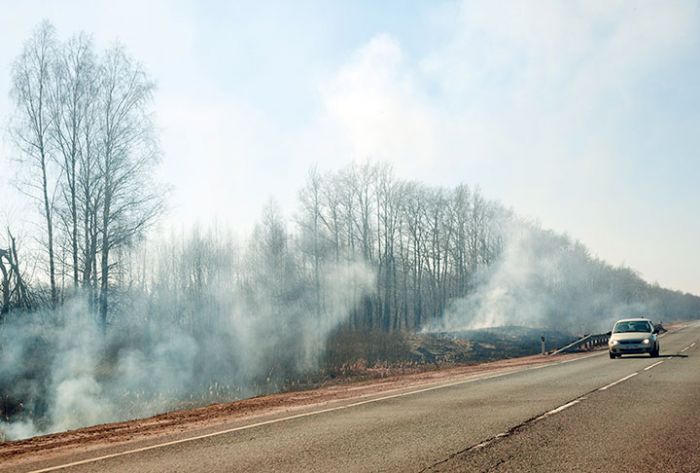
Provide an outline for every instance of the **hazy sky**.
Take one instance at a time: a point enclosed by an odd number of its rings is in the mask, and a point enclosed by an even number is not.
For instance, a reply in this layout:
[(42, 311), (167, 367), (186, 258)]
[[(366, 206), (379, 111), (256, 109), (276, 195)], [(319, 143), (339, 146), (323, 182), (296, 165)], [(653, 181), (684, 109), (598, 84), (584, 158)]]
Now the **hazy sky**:
[[(497, 2), (355, 1), (339, 2), (133, 1), (0, 1), (0, 119), (5, 127), (12, 109), (8, 99), (10, 67), (25, 40), (44, 17), (52, 21), (62, 39), (82, 30), (92, 34), (100, 49), (118, 40), (143, 63), (157, 83), (156, 110), (164, 154), (160, 177), (174, 186), (168, 223), (186, 225), (214, 221), (249, 229), (270, 196), (290, 211), (311, 163), (328, 170), (366, 159), (391, 161), (398, 175), (447, 186), (462, 182), (480, 186), (485, 194), (554, 229), (567, 232), (613, 264), (629, 264), (649, 280), (673, 288), (700, 293), (700, 3), (692, 1), (567, 1)], [(0, 226), (24, 218), (26, 208), (9, 182), (13, 174), (6, 134), (0, 134)]]

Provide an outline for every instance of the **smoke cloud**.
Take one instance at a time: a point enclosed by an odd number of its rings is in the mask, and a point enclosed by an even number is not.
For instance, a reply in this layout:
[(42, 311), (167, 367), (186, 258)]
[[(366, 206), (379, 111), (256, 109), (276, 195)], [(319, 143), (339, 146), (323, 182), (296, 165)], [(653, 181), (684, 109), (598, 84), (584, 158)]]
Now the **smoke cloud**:
[(432, 331), (451, 331), (513, 325), (547, 328), (577, 334), (607, 331), (614, 320), (624, 317), (639, 316), (656, 317), (668, 291), (650, 286), (629, 268), (614, 268), (591, 255), (585, 246), (563, 235), (545, 230), (534, 224), (513, 218), (503, 225), (503, 252), (493, 265), (481, 268), (475, 273), (472, 290), (467, 297), (453, 299), (448, 305), (443, 318), (426, 329)]
[(105, 334), (97, 324), (87, 297), (76, 297), (57, 310), (7, 317), (0, 327), (0, 402), (15, 406), (15, 412), (5, 412), (7, 419), (0, 421), (0, 431), (8, 440), (102, 423), (152, 415), (172, 409), (246, 397), (279, 390), (318, 367), (328, 337), (351, 313), (353, 309), (372, 287), (373, 273), (364, 263), (325, 264), (320, 278), (318, 300), (315, 288), (302, 285), (299, 278), (286, 274), (285, 281), (267, 272), (267, 282), (232, 284), (231, 266), (225, 265), (202, 289), (203, 293), (184, 299), (161, 278), (149, 297), (135, 290), (122, 294), (120, 307), (114, 310)]

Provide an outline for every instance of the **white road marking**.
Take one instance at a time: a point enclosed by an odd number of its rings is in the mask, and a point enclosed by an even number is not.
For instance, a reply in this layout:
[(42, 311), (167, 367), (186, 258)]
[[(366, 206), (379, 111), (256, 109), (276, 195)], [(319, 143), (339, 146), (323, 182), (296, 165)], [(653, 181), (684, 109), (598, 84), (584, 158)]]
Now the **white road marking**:
[(664, 363), (665, 360), (662, 360), (644, 368), (644, 371), (647, 371), (655, 367), (656, 366), (661, 365), (659, 364)]
[(580, 360), (588, 358), (599, 355), (602, 353), (594, 353), (592, 354), (580, 357), (570, 359), (554, 363), (558, 365), (561, 364), (565, 364), (571, 362)]
[(693, 342), (690, 346), (691, 348), (695, 346), (696, 344), (696, 342)]
[(603, 391), (608, 389), (631, 378), (639, 374), (637, 373), (639, 372), (635, 372), (622, 378), (618, 380), (603, 387), (598, 389), (598, 391)]
[(511, 434), (508, 432), (502, 432), (504, 433), (500, 433), (493, 437), (487, 440), (475, 445), (468, 449), (470, 451), (479, 449), (483, 448), (500, 439), (506, 437), (507, 437)]
[[(601, 355), (601, 353), (594, 353), (589, 355), (551, 363), (484, 376), (471, 378), (459, 381), (381, 397), (357, 402), (346, 405), (298, 414), (214, 432), (197, 436), (171, 441), (149, 446), (101, 456), (32, 471), (27, 473), (45, 473), (81, 465), (156, 449), (179, 444), (222, 435), (235, 432), (325, 413), (337, 411), (385, 400), (397, 398), (478, 381), (491, 379), (536, 369), (559, 365)], [(549, 411), (534, 420), (537, 421), (558, 413), (583, 401), (587, 397), (582, 397)], [(475, 446), (472, 448), (481, 448), (500, 438), (505, 437), (509, 433), (500, 433), (493, 438)], [(638, 374), (635, 372), (598, 390), (603, 391)]]
[(586, 399), (586, 397), (581, 397), (568, 403), (547, 412), (536, 418), (535, 421), (538, 421), (550, 416), (558, 413), (564, 410), (577, 404)]
[[(581, 396), (581, 397), (549, 411), (516, 427), (521, 427), (538, 422), (550, 416), (558, 413), (581, 402), (588, 398), (585, 396)], [(471, 451), (484, 448), (502, 438), (512, 435), (513, 431), (512, 429), (511, 431), (497, 434), (496, 436), (490, 438), (467, 449), (467, 451)]]
[[(476, 377), (421, 389), (362, 401), (342, 406), (314, 411), (256, 423), (192, 437), (171, 441), (149, 446), (101, 456), (32, 471), (27, 473), (44, 473), (81, 465), (156, 449), (169, 446), (222, 435), (229, 433), (311, 416), (345, 409), (371, 403), (459, 385), (482, 380), (486, 380), (549, 366), (554, 366), (601, 355), (601, 352), (567, 360), (529, 367), (481, 377)], [(562, 411), (586, 399), (584, 396), (547, 412), (534, 420), (537, 421)], [(606, 390), (637, 375), (637, 371), (610, 384), (598, 389), (598, 391)], [(495, 440), (510, 435), (502, 432), (493, 438), (475, 446), (472, 448), (479, 448), (487, 445)], [(649, 369), (664, 361), (662, 361), (644, 369)]]
[(689, 346), (686, 347), (681, 350), (681, 353), (686, 351), (691, 347)]
[(443, 384), (420, 389), (357, 402), (341, 406), (303, 413), (242, 426), (186, 438), (171, 441), (149, 446), (101, 456), (32, 471), (27, 473), (45, 473), (81, 465), (133, 454), (179, 444), (222, 435), (230, 433), (287, 421), (346, 409), (380, 401), (402, 397), (483, 380), (488, 380), (508, 375), (550, 366), (555, 366), (573, 361), (589, 358), (601, 354), (597, 353), (567, 360), (544, 364), (491, 375), (472, 377), (451, 383)]
[[(538, 422), (563, 411), (580, 403), (587, 399), (585, 395), (547, 412), (520, 425), (519, 427), (532, 424)], [(501, 438), (506, 437), (511, 435), (512, 431), (511, 432), (501, 433), (493, 437), (471, 447), (466, 451), (471, 451), (484, 448)], [(635, 372), (616, 381), (598, 389), (598, 391), (604, 391), (639, 374)], [(648, 370), (664, 362), (666, 360), (662, 360), (644, 368)], [(594, 355), (589, 355), (586, 357), (593, 356)]]
[[(32, 471), (27, 473), (45, 473), (81, 465), (156, 449), (179, 444), (222, 435), (230, 433), (315, 415), (347, 409), (370, 403), (411, 395), (483, 380), (487, 380), (530, 370), (559, 365), (600, 355), (600, 352), (571, 359), (497, 374), (471, 378), (459, 381), (391, 395), (357, 402), (346, 405), (279, 418), (201, 435), (162, 443), (149, 446), (101, 456)], [(534, 420), (537, 421), (562, 411), (586, 399), (584, 396), (545, 413)], [(638, 374), (635, 372), (598, 390), (603, 391)], [(480, 448), (489, 444), (496, 439), (507, 436), (507, 433), (502, 433), (489, 440), (475, 446), (472, 448)]]

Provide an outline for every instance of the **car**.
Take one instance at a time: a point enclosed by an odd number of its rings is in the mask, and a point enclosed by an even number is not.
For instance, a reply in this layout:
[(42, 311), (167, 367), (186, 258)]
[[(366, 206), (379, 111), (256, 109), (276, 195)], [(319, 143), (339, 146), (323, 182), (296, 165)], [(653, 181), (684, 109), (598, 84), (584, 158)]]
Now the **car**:
[(631, 318), (618, 320), (615, 324), (610, 335), (608, 344), (609, 348), (609, 355), (611, 359), (617, 358), (624, 354), (640, 354), (647, 353), (652, 357), (658, 357), (660, 350), (658, 336), (658, 330), (650, 320), (645, 318)]

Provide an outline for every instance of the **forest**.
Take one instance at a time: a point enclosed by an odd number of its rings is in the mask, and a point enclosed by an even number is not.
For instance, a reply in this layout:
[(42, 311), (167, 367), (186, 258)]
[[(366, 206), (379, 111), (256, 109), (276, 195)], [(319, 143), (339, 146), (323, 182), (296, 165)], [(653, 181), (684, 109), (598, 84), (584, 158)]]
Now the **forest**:
[[(178, 230), (154, 232), (168, 209), (167, 183), (157, 183), (154, 173), (162, 157), (153, 110), (155, 85), (140, 63), (120, 46), (99, 52), (85, 33), (60, 42), (52, 25), (44, 22), (27, 41), (13, 66), (11, 96), (15, 111), (9, 130), (20, 167), (16, 189), (34, 202), (35, 214), (22, 217), (36, 223), (33, 238), (16, 236), (12, 221), (0, 222), (0, 433), (13, 438), (161, 412), (175, 406), (241, 398), (302, 385), (310, 374), (353, 359), (329, 359), (328, 351), (358, 338), (375, 341), (386, 354), (397, 335), (514, 325), (555, 329), (577, 334), (605, 331), (616, 317), (644, 315), (662, 321), (700, 317), (700, 297), (648, 283), (631, 268), (611, 266), (573, 238), (546, 229), (483, 195), (477, 186), (465, 184), (449, 188), (398, 178), (390, 165), (379, 162), (353, 162), (340, 169), (311, 168), (300, 186), (294, 212), (288, 216), (271, 200), (248, 235), (241, 236), (224, 226), (206, 224)], [(350, 350), (348, 356), (368, 358), (368, 354)]]

